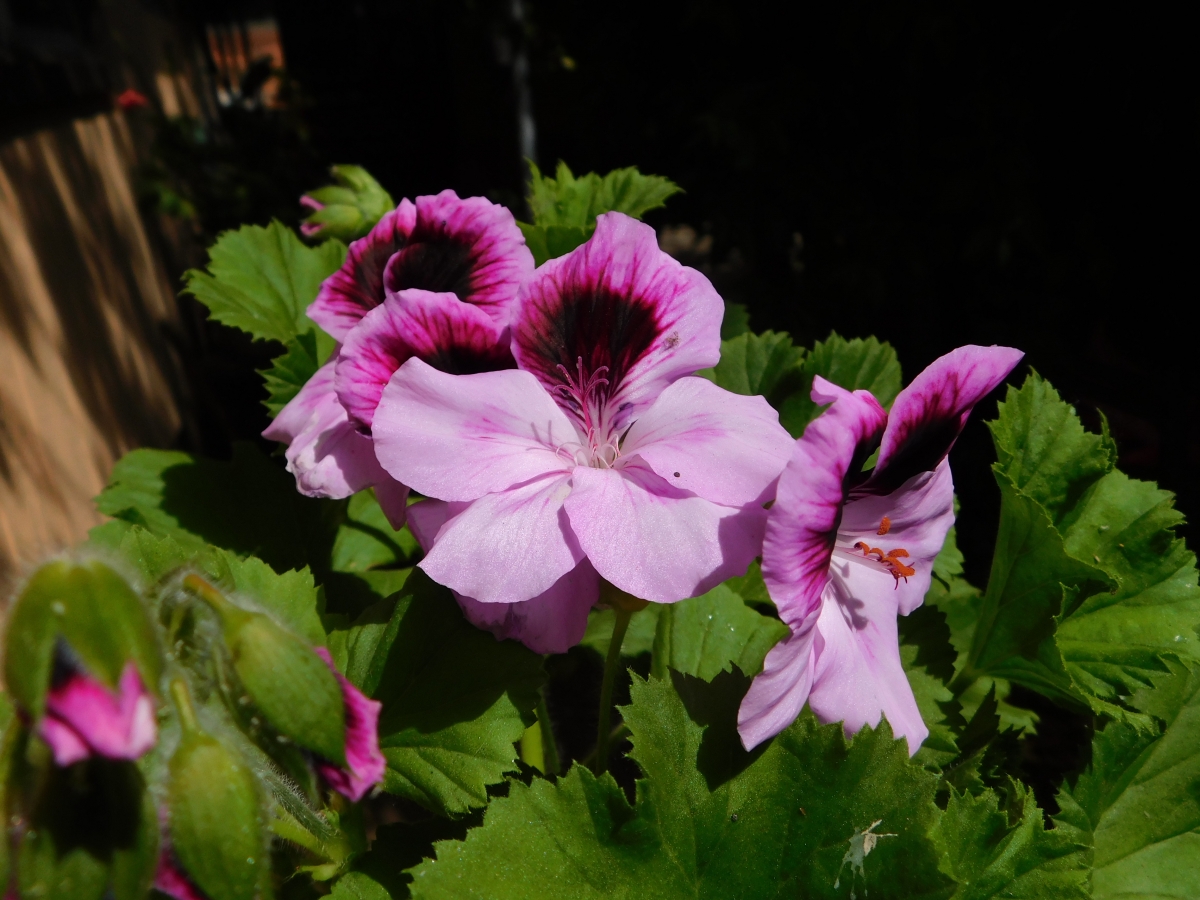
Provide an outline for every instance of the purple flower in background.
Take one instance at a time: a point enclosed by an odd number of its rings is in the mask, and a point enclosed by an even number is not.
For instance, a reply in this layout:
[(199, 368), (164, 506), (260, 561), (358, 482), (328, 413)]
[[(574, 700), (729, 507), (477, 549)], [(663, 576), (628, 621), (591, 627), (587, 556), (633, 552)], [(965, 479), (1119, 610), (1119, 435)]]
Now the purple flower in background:
[(327, 761), (318, 761), (317, 770), (331, 787), (353, 801), (359, 801), (376, 784), (382, 781), (386, 767), (386, 761), (379, 748), (378, 735), (378, 720), (382, 704), (367, 697), (335, 668), (328, 650), (323, 647), (314, 647), (315, 651), (332, 670), (342, 690), (346, 721), (346, 740), (345, 753), (347, 765), (343, 768)]
[(510, 211), (481, 197), (461, 199), (451, 189), (434, 196), (421, 196), (413, 203), (406, 199), (382, 218), (366, 236), (352, 243), (344, 266), (326, 280), (307, 312), (310, 318), (338, 341), (345, 341), (350, 331), (369, 311), (382, 304), (388, 294), (413, 288), (436, 293), (450, 293), (485, 312), (502, 328), (508, 325), (512, 304), (521, 285), (533, 271), (533, 258)]
[[(602, 577), (633, 596), (664, 603), (694, 596), (743, 571), (760, 550), (766, 502), (791, 451), (791, 441), (764, 398), (734, 395), (691, 373), (718, 361), (723, 303), (706, 278), (659, 251), (653, 229), (617, 212), (599, 216), (595, 233), (583, 247), (543, 265), (524, 288), (511, 342), (518, 370), (451, 376), (413, 358), (400, 367), (385, 387), (372, 423), (377, 457), (391, 476), (448, 505), (430, 505), (417, 527), (430, 550), (420, 565), (433, 578), (459, 594), (473, 620), (537, 649), (578, 642)], [(491, 614), (484, 606), (514, 605)]]
[(340, 498), (374, 485), (380, 504), (395, 528), (404, 523), (407, 487), (388, 476), (377, 464), (370, 432), (375, 409), (387, 380), (408, 359), (416, 357), (445, 372), (468, 373), (512, 367), (508, 325), (521, 283), (533, 272), (533, 259), (510, 212), (482, 198), (459, 199), (453, 191), (402, 202), (365, 237), (352, 243), (345, 265), (325, 282), (307, 314), (342, 343), (339, 349), (264, 431), (264, 436), (287, 444), (286, 460), (302, 494)]
[[(886, 715), (895, 735), (906, 737), (912, 754), (928, 735), (900, 661), (896, 618), (920, 606), (930, 585), (932, 564), (954, 520), (952, 479), (946, 457), (974, 406), (1003, 381), (1024, 354), (1011, 348), (964, 346), (938, 359), (899, 394), (889, 416), (868, 391), (849, 392), (817, 376), (812, 389), (813, 401), (833, 404), (805, 429), (779, 481), (776, 501), (769, 513), (763, 549), (763, 575), (770, 594), (791, 634), (770, 651), (739, 710), (739, 734), (748, 749), (786, 729), (807, 701), (820, 721), (842, 721), (850, 734)], [(877, 447), (880, 453), (874, 470), (862, 474), (862, 466)]]
[(111, 759), (134, 760), (148, 752), (157, 742), (157, 727), (154, 700), (145, 687), (135, 665), (131, 661), (124, 667), (115, 691), (92, 676), (61, 647), (56, 653), (55, 671), (51, 687), (46, 697), (44, 714), (37, 727), (38, 733), (50, 746), (56, 765), (67, 766), (95, 755)]

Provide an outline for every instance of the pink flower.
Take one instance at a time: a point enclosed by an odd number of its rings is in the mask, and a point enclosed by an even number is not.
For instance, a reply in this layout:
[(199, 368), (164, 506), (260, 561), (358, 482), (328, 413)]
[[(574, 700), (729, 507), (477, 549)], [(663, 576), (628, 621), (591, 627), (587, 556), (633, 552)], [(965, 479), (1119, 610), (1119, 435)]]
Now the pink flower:
[(149, 99), (144, 95), (135, 89), (129, 88), (120, 94), (116, 99), (118, 106), (125, 111), (148, 107), (150, 103)]
[(183, 871), (169, 845), (169, 844), (161, 848), (153, 885), (153, 889), (175, 900), (208, 900), (207, 896), (197, 887)]
[[(320, 223), (301, 222), (300, 226), (300, 230), (303, 235), (307, 237), (313, 237), (320, 233), (325, 226)], [(299, 200), (300, 205), (315, 212), (325, 208), (325, 204), (321, 203), (308, 195), (302, 195)]]
[(37, 728), (38, 733), (50, 746), (56, 765), (67, 766), (95, 755), (111, 759), (134, 760), (148, 752), (156, 744), (157, 730), (154, 700), (147, 691), (135, 665), (129, 661), (123, 670), (115, 692), (86, 672), (60, 651), (58, 656), (54, 681), (46, 697), (45, 712)]
[(326, 280), (308, 311), (309, 317), (340, 342), (367, 313), (384, 302), (387, 292), (398, 292), (411, 288), (438, 293), (452, 293), (460, 300), (481, 308), (502, 328), (508, 325), (511, 307), (520, 286), (533, 271), (533, 258), (510, 211), (481, 197), (461, 199), (451, 189), (434, 196), (419, 196), (414, 204), (406, 199), (382, 218), (366, 236), (352, 243), (343, 268)]
[(302, 494), (342, 498), (372, 485), (393, 526), (398, 527), (405, 521), (407, 487), (388, 476), (375, 460), (370, 428), (383, 386), (404, 361), (415, 356), (442, 370), (456, 373), (487, 371), (514, 366), (509, 349), (509, 322), (519, 286), (533, 270), (532, 257), (510, 212), (482, 198), (459, 199), (452, 191), (407, 201), (383, 217), (367, 236), (351, 244), (346, 264), (325, 282), (307, 314), (343, 345), (280, 413), (263, 436), (289, 444), (285, 456)]
[[(763, 575), (771, 596), (792, 633), (770, 651), (739, 710), (739, 734), (748, 749), (786, 729), (807, 702), (822, 722), (842, 721), (850, 734), (886, 715), (895, 735), (906, 737), (913, 754), (928, 734), (900, 661), (896, 619), (920, 606), (929, 587), (932, 564), (953, 521), (953, 483), (946, 457), (974, 406), (1000, 384), (1024, 354), (1011, 348), (963, 346), (934, 362), (897, 396), (890, 418), (868, 391), (849, 392), (817, 376), (811, 393), (815, 402), (833, 404), (807, 427), (779, 481), (777, 499), (769, 514), (763, 549)], [(874, 470), (862, 474), (862, 465), (877, 447), (880, 453)]]
[(343, 768), (324, 760), (318, 762), (317, 769), (331, 787), (353, 801), (358, 801), (376, 784), (382, 781), (386, 767), (386, 761), (379, 748), (378, 735), (378, 720), (382, 704), (368, 698), (335, 668), (328, 650), (323, 647), (314, 647), (315, 651), (334, 673), (342, 689), (346, 720), (346, 740), (345, 753), (347, 765)]
[[(600, 215), (595, 233), (583, 247), (543, 265), (523, 289), (511, 345), (519, 370), (450, 376), (414, 358), (402, 365), (385, 386), (372, 424), (377, 457), (391, 476), (448, 505), (430, 505), (419, 528), (430, 548), (420, 567), (470, 601), (468, 615), (489, 620), (502, 636), (517, 637), (536, 649), (578, 642), (601, 577), (639, 598), (668, 603), (696, 595), (743, 570), (759, 552), (767, 502), (793, 443), (763, 398), (734, 395), (691, 373), (718, 361), (723, 303), (705, 277), (659, 251), (653, 230), (618, 212)], [(485, 616), (482, 608), (492, 603), (516, 607)]]

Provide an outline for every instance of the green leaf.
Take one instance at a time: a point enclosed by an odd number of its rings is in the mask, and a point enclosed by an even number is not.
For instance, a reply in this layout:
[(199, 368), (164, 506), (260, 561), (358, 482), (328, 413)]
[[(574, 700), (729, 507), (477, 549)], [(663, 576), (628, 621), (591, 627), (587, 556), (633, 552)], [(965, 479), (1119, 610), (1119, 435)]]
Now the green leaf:
[(328, 358), (334, 347), (334, 341), (322, 331), (311, 329), (301, 333), (286, 343), (284, 353), (274, 358), (270, 368), (258, 371), (264, 381), (268, 396), (263, 402), (273, 419), (297, 394)]
[(775, 606), (770, 596), (762, 576), (760, 560), (756, 559), (750, 563), (745, 575), (728, 579), (724, 584), (740, 596), (745, 603), (774, 610)]
[(981, 605), (964, 677), (980, 673), (1024, 684), (1057, 699), (1086, 703), (1092, 710), (1145, 725), (1147, 721), (1129, 708), (1128, 696), (1166, 671), (1166, 659), (1200, 657), (1195, 625), (1200, 619), (1200, 600), (1194, 556), (1172, 532), (1183, 518), (1172, 506), (1172, 495), (1111, 469), (1114, 453), (1109, 437), (1085, 432), (1073, 410), (1034, 372), (1019, 391), (1011, 388), (992, 429), (999, 460), (994, 468), (1002, 493), (1000, 534), (988, 589)]
[(247, 765), (212, 737), (194, 733), (186, 736), (171, 760), (168, 793), (169, 829), (174, 850), (189, 877), (210, 897), (226, 900), (254, 900), (262, 873), (269, 870), (269, 856), (257, 784)]
[(330, 900), (391, 900), (392, 896), (380, 883), (369, 876), (360, 872), (350, 872), (338, 880), (329, 896)]
[(240, 558), (228, 553), (223, 553), (229, 576), (229, 587), (249, 601), (248, 606), (261, 610), (314, 645), (324, 644), (326, 633), (320, 618), (320, 599), (311, 574), (307, 569), (298, 571), (290, 570), (278, 575), (269, 565), (254, 557)]
[(787, 626), (777, 619), (764, 616), (747, 606), (741, 597), (723, 583), (704, 595), (664, 606), (659, 616), (654, 640), (651, 673), (659, 678), (666, 678), (669, 669), (708, 680), (734, 665), (751, 677), (761, 671), (764, 659), (770, 648), (789, 633)]
[(169, 536), (188, 552), (200, 551), (206, 543), (244, 555), (256, 555), (278, 571), (311, 567), (320, 575), (328, 569), (331, 549), (343, 505), (306, 498), (296, 491), (293, 478), (251, 444), (239, 443), (234, 446), (233, 459), (227, 462), (207, 459), (179, 452), (143, 449), (128, 453), (115, 464), (109, 484), (95, 501), (100, 512), (144, 527), (158, 536)]
[(875, 338), (846, 340), (834, 332), (823, 342), (817, 342), (804, 361), (801, 387), (780, 405), (781, 424), (795, 437), (799, 437), (807, 425), (822, 410), (810, 398), (813, 376), (819, 375), (848, 390), (869, 390), (885, 408), (889, 408), (901, 388), (901, 369), (894, 350), (890, 344), (880, 342)]
[(564, 255), (577, 248), (587, 241), (594, 229), (594, 223), (586, 228), (578, 226), (540, 226), (517, 222), (534, 257), (535, 266), (539, 266), (548, 260)]
[(1068, 556), (1061, 538), (1042, 506), (1016, 488), (1005, 475), (996, 472), (1002, 498), (999, 530), (988, 587), (983, 599), (963, 675), (970, 677), (988, 675), (1023, 684), (1063, 703), (1087, 701), (1075, 688), (1054, 638), (1057, 616), (1069, 611), (1081, 593), (1088, 596), (1098, 588), (1108, 588), (1104, 572)]
[(805, 380), (802, 364), (806, 352), (801, 348), (795, 347), (787, 333), (767, 331), (761, 334), (746, 332), (731, 339), (722, 341), (720, 362), (712, 369), (702, 370), (698, 374), (713, 381), (719, 386), (734, 393), (749, 395), (761, 394), (776, 406)]
[(578, 765), (554, 784), (537, 779), (528, 787), (513, 782), (509, 796), (491, 802), (482, 827), (469, 831), (465, 841), (436, 844), (437, 859), (413, 868), (412, 894), (418, 898), (525, 898), (536, 884), (555, 896), (578, 898), (685, 898), (770, 897), (845, 898), (853, 892), (876, 898), (948, 897), (953, 885), (937, 871), (937, 854), (926, 835), (938, 816), (933, 799), (936, 778), (909, 760), (905, 743), (894, 741), (887, 726), (864, 729), (848, 744), (840, 725), (821, 726), (807, 713), (772, 741), (751, 754), (742, 749), (736, 733), (736, 712), (748, 680), (725, 672), (709, 683), (675, 673), (667, 680), (633, 678), (631, 705), (622, 711), (633, 738), (633, 756), (643, 773), (634, 808), (609, 774), (598, 779)]
[(339, 241), (329, 240), (315, 247), (305, 246), (292, 230), (273, 220), (267, 228), (249, 225), (223, 233), (209, 250), (208, 271), (188, 270), (185, 290), (206, 306), (215, 320), (247, 332), (259, 339), (273, 340), (285, 343), (316, 327), (305, 315), (306, 308), (314, 300), (322, 281), (343, 265), (347, 247)]
[(603, 212), (618, 211), (639, 219), (647, 211), (662, 206), (669, 197), (680, 192), (680, 188), (668, 179), (651, 175), (643, 175), (634, 167), (614, 170), (601, 177), (593, 172), (575, 178), (565, 163), (559, 161), (555, 178), (543, 177), (537, 167), (530, 163), (531, 176), (529, 202), (536, 227), (571, 226), (589, 229), (594, 228), (596, 217)]
[(415, 539), (406, 527), (397, 532), (391, 527), (372, 490), (364, 490), (349, 498), (345, 520), (338, 529), (332, 552), (332, 569), (344, 572), (361, 572), (381, 566), (405, 566), (417, 553), (419, 548)]
[(594, 231), (597, 215), (615, 210), (639, 219), (647, 211), (663, 205), (667, 198), (681, 190), (666, 178), (643, 175), (634, 168), (617, 169), (602, 176), (592, 172), (576, 178), (564, 163), (559, 163), (555, 178), (544, 177), (531, 161), (531, 180), (528, 201), (534, 220), (533, 225), (518, 222), (537, 265), (567, 253), (584, 243)]
[(909, 615), (898, 617), (901, 661), (922, 718), (931, 732), (915, 755), (917, 762), (939, 770), (959, 755), (955, 732), (966, 724), (961, 714), (961, 707), (947, 686), (953, 677), (956, 654), (950, 640), (950, 633), (945, 614), (932, 605), (921, 605)]
[(721, 341), (727, 341), (749, 331), (749, 323), (750, 319), (747, 307), (743, 304), (726, 302), (721, 328)]
[(952, 900), (988, 900), (992, 898), (1044, 898), (1048, 900), (1087, 900), (1091, 895), (1088, 890), (1089, 845), (1079, 843), (1060, 830), (1045, 831), (1042, 812), (1025, 786), (1013, 783), (1006, 807), (1002, 807), (996, 795), (991, 790), (978, 797), (952, 792), (945, 812), (931, 834), (942, 854), (942, 870), (960, 884)]
[(451, 593), (417, 570), (412, 573), (394, 600), (394, 610), (378, 638), (365, 634), (367, 628), (379, 629), (380, 611), (373, 611), (371, 620), (355, 626), (345, 640), (349, 649), (347, 674), (383, 704), (379, 725), (380, 745), (388, 762), (384, 789), (415, 801), (442, 815), (459, 814), (487, 802), (486, 788), (516, 769), (514, 743), (533, 722), (542, 679), (541, 658), (514, 641), (499, 641), (466, 622)]
[(309, 191), (305, 195), (323, 206), (305, 219), (305, 225), (321, 226), (316, 235), (317, 240), (336, 238), (347, 243), (367, 234), (382, 217), (397, 205), (386, 190), (362, 167), (351, 165), (335, 165), (330, 168), (336, 184)]
[(1112, 722), (1094, 737), (1091, 762), (1087, 770), (1059, 793), (1061, 812), (1055, 819), (1060, 829), (1082, 842), (1094, 843), (1092, 895), (1096, 900), (1154, 900), (1200, 896), (1200, 674), (1197, 669), (1170, 662), (1170, 675), (1160, 678), (1157, 687), (1140, 691), (1133, 704), (1159, 719), (1165, 727), (1157, 733), (1148, 733), (1123, 722)]

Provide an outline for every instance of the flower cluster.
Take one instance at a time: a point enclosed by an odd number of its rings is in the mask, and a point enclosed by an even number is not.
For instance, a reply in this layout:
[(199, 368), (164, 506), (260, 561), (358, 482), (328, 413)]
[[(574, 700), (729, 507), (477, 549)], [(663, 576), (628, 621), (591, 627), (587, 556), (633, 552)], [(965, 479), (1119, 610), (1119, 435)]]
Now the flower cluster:
[[(1000, 383), (1022, 355), (1007, 348), (964, 347), (937, 361), (900, 395), (891, 417), (864, 391), (849, 392), (817, 377), (812, 398), (830, 407), (794, 442), (763, 397), (732, 394), (694, 373), (718, 362), (724, 304), (706, 277), (661, 252), (652, 229), (618, 212), (602, 213), (588, 242), (536, 270), (510, 214), (480, 198), (461, 200), (449, 191), (402, 204), (352, 247), (344, 267), (326, 281), (308, 314), (340, 343), (336, 352), (264, 434), (288, 443), (287, 461), (303, 493), (340, 498), (371, 484), (393, 524), (406, 520), (425, 552), (420, 568), (453, 591), (469, 620), (503, 638), (518, 639), (537, 652), (562, 652), (580, 641), (604, 582), (639, 599), (668, 604), (704, 593), (762, 556), (765, 582), (791, 635), (772, 650), (743, 704), (739, 730), (748, 748), (786, 728), (807, 700), (819, 717), (854, 730), (885, 715), (914, 751), (927, 734), (900, 666), (895, 618), (919, 606), (929, 585), (931, 565), (953, 520), (953, 486), (945, 457), (975, 403)], [(405, 509), (409, 487), (426, 498)], [(862, 465), (878, 448), (878, 463), (866, 473)]]

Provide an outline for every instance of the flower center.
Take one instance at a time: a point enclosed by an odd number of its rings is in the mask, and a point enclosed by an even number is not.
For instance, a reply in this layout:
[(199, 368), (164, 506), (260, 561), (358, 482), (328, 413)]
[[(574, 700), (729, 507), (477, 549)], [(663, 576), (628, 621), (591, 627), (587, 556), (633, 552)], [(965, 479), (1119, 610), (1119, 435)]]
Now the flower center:
[(581, 356), (577, 360), (577, 374), (573, 376), (565, 366), (558, 364), (557, 368), (562, 373), (565, 383), (554, 388), (564, 400), (567, 407), (576, 417), (581, 425), (584, 441), (568, 443), (558, 448), (559, 455), (566, 453), (576, 464), (600, 468), (611, 468), (620, 456), (620, 437), (612, 429), (608, 414), (607, 395), (609, 366), (601, 366), (588, 375)]

